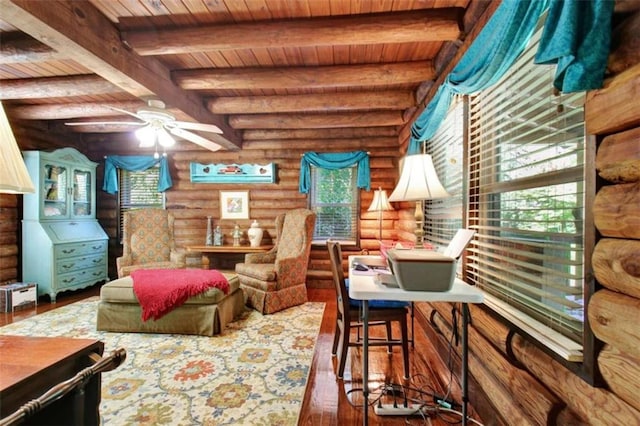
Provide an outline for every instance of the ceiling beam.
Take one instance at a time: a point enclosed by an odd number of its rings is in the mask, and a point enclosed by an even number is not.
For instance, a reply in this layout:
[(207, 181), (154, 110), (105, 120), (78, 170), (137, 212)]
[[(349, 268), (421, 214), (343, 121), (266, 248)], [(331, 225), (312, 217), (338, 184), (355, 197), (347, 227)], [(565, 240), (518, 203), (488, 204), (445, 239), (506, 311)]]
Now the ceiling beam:
[(120, 35), (115, 26), (89, 2), (56, 0), (42, 1), (14, 0), (0, 0), (2, 19), (59, 52), (65, 53), (69, 57), (125, 91), (139, 98), (158, 98), (170, 106), (177, 108), (196, 121), (216, 125), (224, 131), (223, 135), (212, 134), (210, 139), (227, 149), (238, 150), (241, 146), (240, 134), (228, 125), (223, 117), (212, 114), (205, 106), (203, 100), (196, 94), (183, 91), (172, 82), (169, 68), (153, 58), (144, 58), (127, 49), (120, 40)]
[[(19, 119), (36, 120), (53, 120), (68, 119), (84, 117), (93, 117), (91, 118), (105, 117), (122, 116), (122, 113), (115, 111), (107, 106), (110, 106), (134, 112), (138, 109), (146, 105), (140, 101), (131, 101), (129, 102), (107, 102), (85, 103), (48, 104), (26, 105), (8, 107), (12, 117)], [(132, 121), (132, 117), (127, 116), (125, 121)]]
[(173, 75), (176, 82), (181, 88), (188, 90), (207, 90), (270, 89), (306, 89), (333, 88), (337, 87), (348, 88), (355, 86), (368, 86), (412, 84), (418, 84), (426, 80), (431, 80), (435, 78), (435, 72), (431, 61), (412, 61), (407, 62), (355, 65), (340, 65), (309, 67), (244, 68), (222, 69), (198, 69), (174, 71)]
[(78, 76), (52, 77), (21, 79), (0, 79), (0, 99), (4, 100), (19, 99), (32, 99), (80, 96), (87, 96), (103, 94), (123, 93), (121, 89), (100, 77), (95, 75), (76, 75)]
[(396, 111), (375, 111), (371, 112), (354, 112), (327, 114), (261, 114), (233, 115), (229, 117), (229, 122), (235, 129), (299, 129), (322, 128), (359, 127), (369, 127), (403, 125), (404, 121), (401, 113)]
[(219, 97), (211, 99), (206, 104), (213, 113), (224, 114), (298, 112), (303, 112), (363, 110), (402, 110), (416, 105), (413, 93), (405, 90), (401, 91), (382, 91), (354, 92), (292, 95)]
[(458, 8), (440, 8), (424, 10), (389, 13), (379, 13), (356, 16), (340, 16), (241, 23), (210, 25), (178, 29), (150, 29), (123, 32), (122, 37), (124, 42), (130, 46), (140, 55), (159, 55), (192, 53), (230, 49), (282, 48), (295, 47), (360, 45), (367, 44), (423, 42), (438, 41), (453, 41), (461, 36), (461, 19), (464, 9)]
[(70, 59), (68, 57), (54, 50), (50, 47), (31, 37), (27, 36), (22, 33), (17, 32), (15, 33), (3, 33), (0, 45), (0, 64), (9, 64), (20, 63), (39, 62)]
[(387, 126), (385, 127), (369, 127), (347, 128), (300, 129), (251, 129), (243, 131), (243, 137), (245, 141), (275, 140), (290, 139), (343, 139), (360, 138), (383, 137), (393, 137), (397, 140), (398, 132), (396, 126)]

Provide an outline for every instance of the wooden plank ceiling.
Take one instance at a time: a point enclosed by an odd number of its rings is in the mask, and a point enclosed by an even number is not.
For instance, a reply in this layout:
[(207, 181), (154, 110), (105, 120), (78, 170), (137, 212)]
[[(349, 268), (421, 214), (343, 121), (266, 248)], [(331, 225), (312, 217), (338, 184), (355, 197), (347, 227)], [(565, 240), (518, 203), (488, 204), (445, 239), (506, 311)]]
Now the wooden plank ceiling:
[(136, 127), (108, 125), (66, 126), (67, 121), (132, 121), (132, 117), (108, 108), (114, 107), (133, 112), (144, 106), (147, 99), (160, 99), (178, 120), (217, 125), (223, 134), (198, 133), (228, 150), (240, 150), (243, 142), (291, 138), (327, 138), (375, 135), (394, 136), (409, 126), (428, 98), (432, 86), (451, 68), (465, 37), (496, 6), (482, 0), (105, 0), (80, 1), (0, 0), (0, 97), (13, 121), (31, 120), (33, 124), (54, 133), (131, 132)]

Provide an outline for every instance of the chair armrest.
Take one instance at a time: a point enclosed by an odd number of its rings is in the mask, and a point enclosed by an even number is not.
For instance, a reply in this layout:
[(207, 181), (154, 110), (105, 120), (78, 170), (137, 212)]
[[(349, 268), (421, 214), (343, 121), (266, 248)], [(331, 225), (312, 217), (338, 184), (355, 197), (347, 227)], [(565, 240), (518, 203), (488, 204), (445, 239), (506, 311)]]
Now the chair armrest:
[(274, 263), (275, 261), (277, 252), (273, 251), (262, 253), (247, 253), (245, 256), (245, 263)]
[(118, 257), (116, 259), (116, 264), (118, 271), (121, 267), (126, 266), (131, 266), (132, 264), (132, 256), (126, 255), (122, 255), (124, 256)]
[(186, 255), (187, 255), (186, 251), (185, 251), (181, 249), (174, 249), (176, 250), (171, 250), (170, 255), (170, 261), (178, 265), (183, 268), (186, 267)]

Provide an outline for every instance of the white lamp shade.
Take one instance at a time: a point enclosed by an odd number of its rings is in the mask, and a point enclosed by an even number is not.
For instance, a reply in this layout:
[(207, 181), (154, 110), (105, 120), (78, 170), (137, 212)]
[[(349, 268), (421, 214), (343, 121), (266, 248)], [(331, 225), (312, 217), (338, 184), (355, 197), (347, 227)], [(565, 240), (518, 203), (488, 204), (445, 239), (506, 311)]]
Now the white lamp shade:
[(409, 155), (405, 157), (399, 182), (389, 198), (390, 202), (401, 201), (415, 201), (431, 199), (445, 198), (450, 196), (440, 182), (435, 170), (431, 156), (427, 154), (417, 154), (415, 155)]
[(157, 130), (158, 142), (161, 146), (166, 147), (170, 147), (174, 145), (175, 145), (175, 141), (173, 137), (163, 128), (159, 128), (161, 129)]
[(150, 125), (145, 125), (147, 126), (142, 127), (135, 131), (135, 136), (140, 142), (139, 147), (144, 148), (154, 147), (156, 140), (156, 133), (154, 128)]
[(35, 189), (27, 170), (16, 140), (13, 134), (7, 117), (1, 103), (0, 104), (0, 193), (11, 193), (15, 194), (26, 193), (34, 193)]
[(371, 204), (368, 209), (368, 211), (387, 211), (394, 210), (390, 204), (387, 195), (386, 191), (380, 188), (374, 192), (374, 197)]

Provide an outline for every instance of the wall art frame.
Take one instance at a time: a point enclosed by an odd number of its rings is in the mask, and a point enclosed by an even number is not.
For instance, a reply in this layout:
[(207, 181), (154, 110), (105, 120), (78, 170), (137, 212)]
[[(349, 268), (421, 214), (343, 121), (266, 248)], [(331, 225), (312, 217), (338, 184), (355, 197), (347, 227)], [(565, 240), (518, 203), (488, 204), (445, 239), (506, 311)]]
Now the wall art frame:
[(220, 203), (221, 219), (249, 219), (249, 193), (248, 189), (243, 191), (220, 191)]

